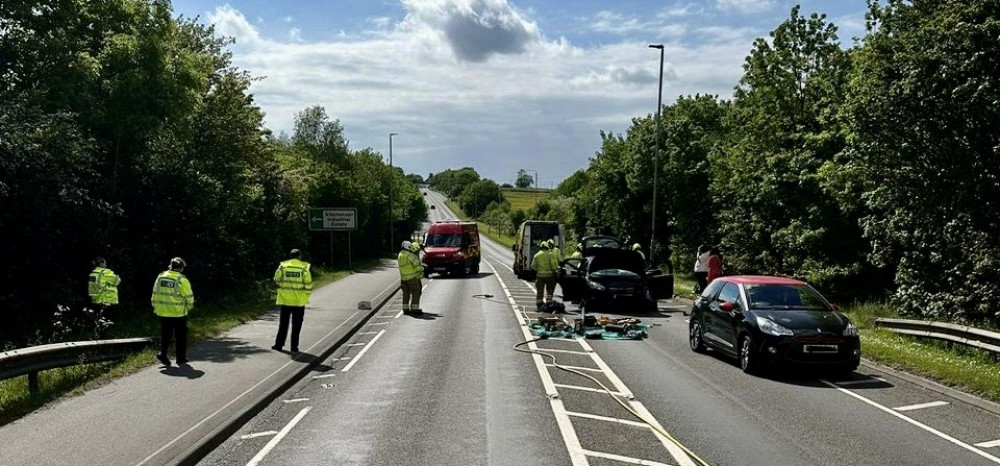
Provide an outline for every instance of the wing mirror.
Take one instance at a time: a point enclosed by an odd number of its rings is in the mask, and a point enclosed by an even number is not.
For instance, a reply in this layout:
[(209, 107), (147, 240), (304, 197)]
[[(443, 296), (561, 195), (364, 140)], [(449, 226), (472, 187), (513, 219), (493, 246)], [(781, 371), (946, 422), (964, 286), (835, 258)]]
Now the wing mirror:
[(731, 312), (735, 309), (735, 305), (733, 302), (725, 301), (724, 301), (719, 304), (719, 309), (722, 311), (727, 312)]

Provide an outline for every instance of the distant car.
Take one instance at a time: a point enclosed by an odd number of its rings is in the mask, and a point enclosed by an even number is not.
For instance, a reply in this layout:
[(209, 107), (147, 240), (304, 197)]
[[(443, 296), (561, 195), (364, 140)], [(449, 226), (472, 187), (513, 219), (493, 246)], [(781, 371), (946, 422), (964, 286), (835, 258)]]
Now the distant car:
[(430, 204), (430, 209), (433, 210), (437, 209), (436, 208), (436, 206), (432, 204), (431, 206)]
[(427, 196), (428, 195), (427, 191), (424, 191), (422, 192), (423, 196)]
[(774, 366), (817, 366), (830, 368), (838, 372), (847, 373), (855, 370), (860, 363), (861, 350), (857, 327), (834, 305), (830, 303), (817, 291), (806, 283), (795, 279), (769, 276), (726, 276), (715, 279), (694, 302), (689, 322), (689, 345), (694, 352), (703, 352), (709, 348), (737, 359), (743, 372), (757, 373)]
[(557, 280), (562, 290), (564, 301), (580, 302), (586, 312), (591, 312), (613, 305), (625, 306), (620, 309), (625, 312), (632, 310), (648, 312), (656, 312), (658, 299), (670, 299), (673, 294), (673, 275), (663, 273), (657, 268), (647, 268), (642, 255), (635, 251), (619, 248), (617, 238), (602, 236), (582, 238), (583, 250), (583, 258), (569, 258), (562, 261), (561, 271)]

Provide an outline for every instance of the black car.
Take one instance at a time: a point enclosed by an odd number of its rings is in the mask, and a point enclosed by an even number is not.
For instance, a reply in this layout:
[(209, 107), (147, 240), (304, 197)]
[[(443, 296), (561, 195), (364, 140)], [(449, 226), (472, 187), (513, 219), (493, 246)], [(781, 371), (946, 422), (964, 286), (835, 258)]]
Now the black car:
[(715, 279), (694, 302), (689, 322), (689, 345), (694, 352), (703, 352), (709, 348), (738, 359), (743, 372), (756, 373), (773, 366), (814, 366), (827, 367), (845, 373), (855, 370), (859, 365), (861, 352), (857, 327), (835, 305), (831, 304), (809, 285), (801, 281), (788, 278), (767, 276), (728, 276)]
[(673, 275), (664, 274), (658, 269), (647, 267), (642, 255), (635, 251), (619, 248), (617, 238), (602, 236), (585, 238), (580, 241), (583, 245), (582, 258), (563, 259), (557, 281), (562, 289), (564, 301), (580, 302), (582, 307), (589, 312), (614, 304), (633, 306), (639, 310), (649, 312), (656, 311), (658, 299), (671, 299), (673, 292)]

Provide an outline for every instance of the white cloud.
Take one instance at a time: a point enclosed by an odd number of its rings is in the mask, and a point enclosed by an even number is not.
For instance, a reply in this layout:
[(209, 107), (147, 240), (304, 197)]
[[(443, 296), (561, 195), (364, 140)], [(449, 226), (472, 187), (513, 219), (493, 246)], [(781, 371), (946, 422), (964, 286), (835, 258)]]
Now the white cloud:
[[(658, 51), (647, 49), (647, 42), (631, 41), (608, 44), (583, 49), (562, 38), (546, 38), (534, 22), (502, 0), (403, 0), (407, 13), (404, 19), (381, 28), (380, 21), (369, 21), (379, 32), (313, 42), (298, 42), (299, 33), (275, 39), (265, 37), (238, 11), (226, 5), (207, 15), (220, 33), (237, 37), (233, 60), (237, 66), (265, 79), (254, 82), (252, 91), (273, 131), (291, 131), (294, 114), (310, 105), (323, 105), (332, 118), (341, 119), (353, 148), (371, 147), (385, 153), (387, 132), (401, 133), (394, 148), (397, 163), (408, 171), (424, 174), (462, 166), (474, 166), (485, 176), (500, 181), (511, 181), (518, 168), (538, 169), (544, 187), (587, 165), (587, 160), (600, 146), (599, 130), (622, 132), (633, 118), (655, 111), (657, 77), (659, 70)], [(745, 34), (730, 34), (701, 45), (685, 46), (665, 40), (664, 102), (682, 94), (709, 93), (729, 97), (741, 74), (742, 60), (751, 45)]]
[(392, 19), (388, 17), (373, 17), (365, 19), (367, 23), (379, 29), (384, 29), (392, 24)]
[(643, 22), (634, 17), (625, 18), (622, 14), (604, 10), (597, 13), (590, 25), (590, 29), (594, 31), (618, 34), (625, 34), (631, 32), (647, 30), (650, 26), (649, 23)]
[(298, 28), (293, 28), (289, 30), (288, 35), (289, 39), (293, 42), (303, 42), (301, 35), (301, 30)]
[(289, 23), (293, 21), (293, 17), (289, 16), (286, 16), (282, 19), (287, 23)]
[(716, 5), (718, 9), (725, 11), (733, 11), (733, 10), (744, 13), (751, 13), (764, 11), (774, 6), (775, 2), (774, 0), (716, 0)]

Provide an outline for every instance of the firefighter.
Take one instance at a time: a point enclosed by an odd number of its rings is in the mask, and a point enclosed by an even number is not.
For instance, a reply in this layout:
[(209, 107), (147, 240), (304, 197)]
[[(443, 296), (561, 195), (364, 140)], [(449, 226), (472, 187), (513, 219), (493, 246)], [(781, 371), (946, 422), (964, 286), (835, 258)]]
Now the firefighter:
[(118, 304), (118, 286), (121, 281), (120, 277), (107, 267), (105, 259), (101, 257), (97, 257), (93, 262), (95, 269), (89, 274), (88, 293), (92, 302), (103, 309), (109, 306)]
[(646, 257), (645, 256), (641, 249), (641, 247), (639, 243), (634, 243), (631, 249), (636, 252), (638, 252), (645, 262)]
[(554, 293), (556, 282), (556, 272), (558, 268), (558, 262), (556, 262), (555, 256), (550, 249), (549, 241), (543, 241), (540, 245), (541, 250), (535, 254), (529, 267), (536, 272), (536, 309), (540, 311), (543, 307), (544, 303), (551, 300)]
[(419, 304), (422, 288), (423, 265), (419, 257), (418, 252), (421, 245), (407, 241), (403, 241), (401, 245), (401, 249), (398, 255), (398, 264), (400, 276), (400, 287), (402, 291), (402, 310), (404, 314), (411, 315), (421, 315), (422, 311)]
[(557, 264), (561, 263), (563, 259), (562, 253), (561, 249), (557, 245), (557, 241), (553, 238), (548, 240), (549, 247), (551, 252), (554, 256)]
[(186, 262), (181, 257), (174, 257), (170, 262), (168, 270), (158, 275), (153, 287), (151, 301), (155, 314), (159, 317), (161, 328), (160, 352), (156, 357), (164, 366), (170, 366), (171, 362), (167, 355), (172, 336), (176, 338), (175, 354), (178, 365), (183, 365), (189, 363), (186, 356), (187, 344), (187, 316), (194, 304), (194, 297), (190, 282), (182, 273), (186, 266)]
[(575, 252), (569, 257), (572, 258), (581, 258), (584, 256), (583, 255), (582, 251), (583, 247), (582, 243), (577, 243)]
[(280, 352), (286, 340), (290, 319), (291, 321), (291, 350), (294, 354), (299, 352), (299, 337), (304, 317), (305, 308), (308, 303), (313, 287), (310, 264), (301, 260), (301, 250), (293, 249), (289, 253), (290, 259), (280, 263), (274, 274), (273, 279), (278, 288), (276, 303), (280, 308), (280, 318), (275, 343), (271, 348)]

